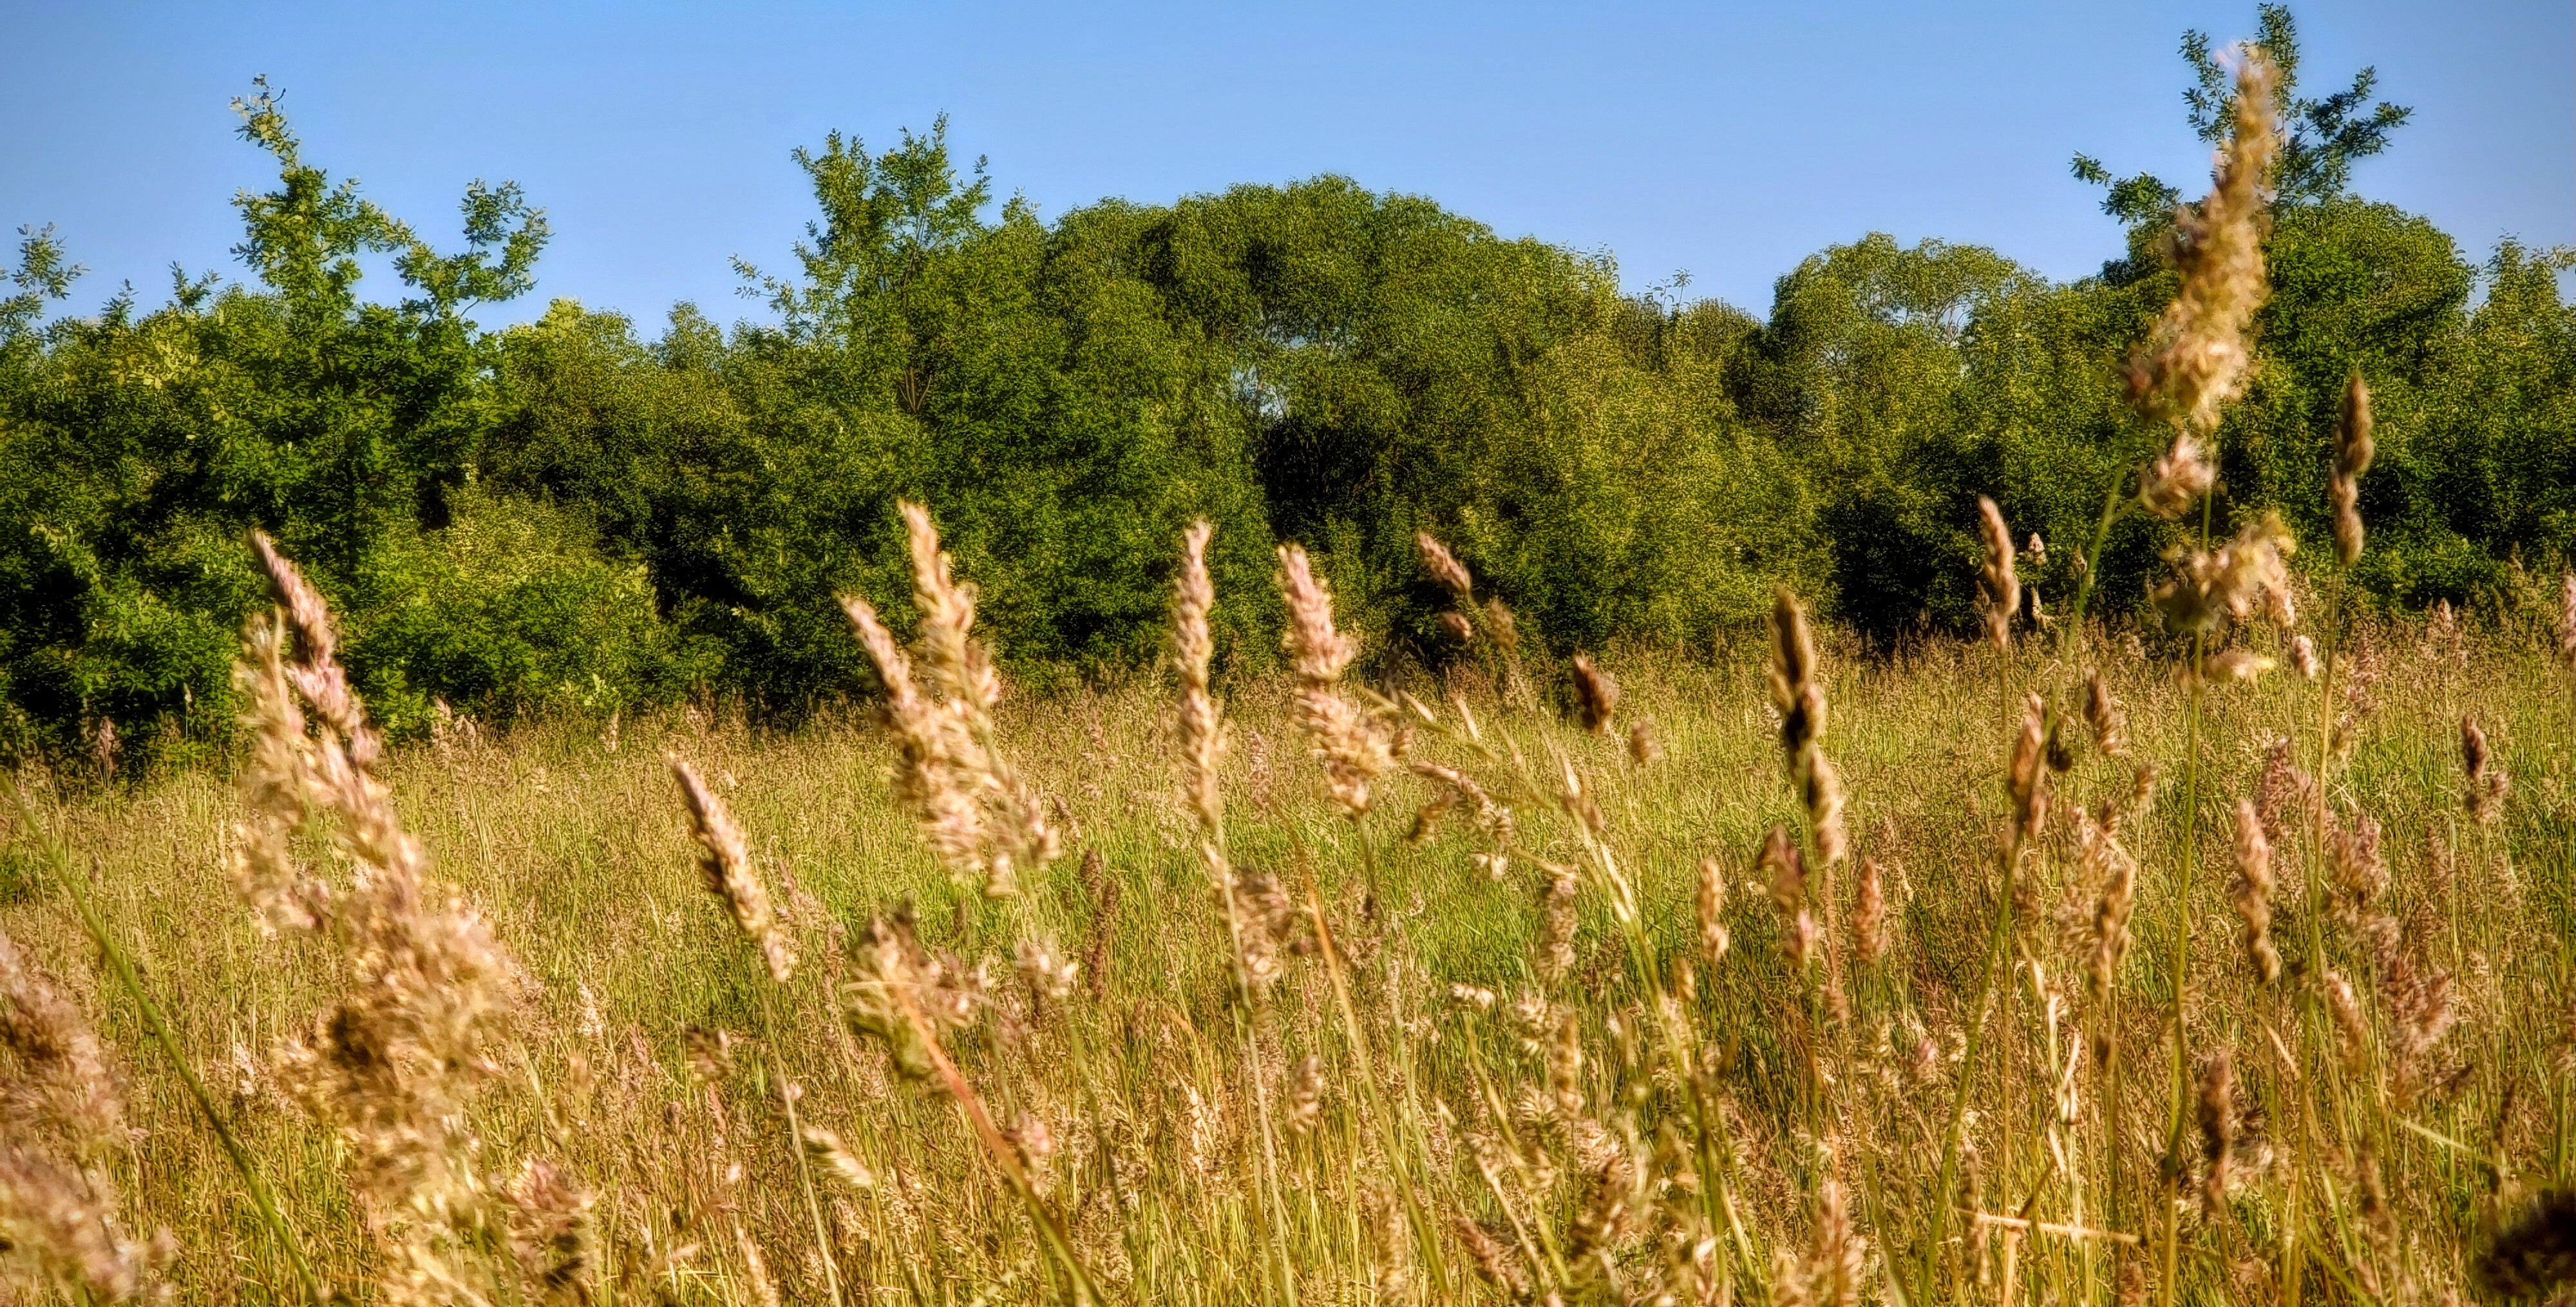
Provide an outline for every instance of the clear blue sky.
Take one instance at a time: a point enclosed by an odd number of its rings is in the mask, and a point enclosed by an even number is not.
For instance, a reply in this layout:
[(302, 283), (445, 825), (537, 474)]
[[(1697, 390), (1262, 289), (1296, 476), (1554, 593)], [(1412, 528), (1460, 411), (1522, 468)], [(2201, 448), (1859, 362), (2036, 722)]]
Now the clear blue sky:
[[(263, 71), (281, 89), (308, 156), (452, 248), (456, 197), (472, 178), (517, 179), (554, 224), (536, 295), (485, 318), (529, 317), (554, 295), (630, 312), (650, 331), (673, 301), (693, 299), (722, 321), (753, 313), (728, 259), (780, 267), (811, 206), (787, 151), (839, 128), (881, 145), (947, 111), (953, 144), (1049, 217), (1106, 195), (1154, 203), (1231, 184), (1343, 173), (1372, 188), (1425, 194), (1500, 231), (1613, 254), (1632, 289), (1688, 269), (1693, 293), (1765, 310), (1773, 279), (1811, 251), (1873, 231), (1987, 244), (2054, 278), (2080, 277), (2117, 249), (2117, 231), (2066, 167), (2074, 150), (2197, 188), (2208, 159), (2181, 119), (2179, 33), (2196, 26), (2225, 41), (2252, 34), (2253, 3), (1924, 3), (1431, 5), (741, 4), (58, 4), (0, 0), (0, 225), (54, 223), (88, 276), (73, 303), (86, 312), (127, 279), (157, 304), (172, 261), (235, 275), (233, 193), (269, 181), (257, 151), (235, 139), (227, 101)], [(2361, 190), (2430, 216), (2480, 259), (2505, 234), (2536, 244), (2576, 244), (2576, 7), (2565, 0), (2315, 0), (2297, 6), (2311, 92), (2375, 63), (2385, 96), (2418, 111), (2391, 151), (2358, 170)]]

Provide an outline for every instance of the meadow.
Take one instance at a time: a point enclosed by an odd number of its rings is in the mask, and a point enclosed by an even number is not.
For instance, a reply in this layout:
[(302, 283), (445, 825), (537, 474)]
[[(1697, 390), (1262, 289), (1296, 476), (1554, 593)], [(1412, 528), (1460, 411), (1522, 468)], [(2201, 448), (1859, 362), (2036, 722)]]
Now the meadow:
[[(2100, 627), (2085, 644), (2117, 714), (2112, 743), (2069, 720), (2061, 769), (2028, 756), (2023, 695), (2070, 679), (2051, 648), (1934, 641), (1876, 657), (1828, 639), (1814, 661), (1850, 849), (1800, 882), (1765, 833), (1818, 829), (1785, 761), (1765, 650), (1688, 662), (1641, 653), (1584, 677), (1533, 667), (1337, 690), (1410, 734), (1358, 816), (1309, 752), (1304, 682), (1233, 686), (1214, 783), (1227, 855), (1213, 863), (1190, 749), (1188, 677), (1000, 707), (987, 738), (1059, 853), (1000, 887), (945, 867), (901, 794), (900, 733), (855, 715), (782, 736), (700, 709), (593, 733), (541, 727), (487, 739), (468, 722), (379, 764), (392, 807), (435, 865), (414, 901), (386, 902), (364, 839), (301, 848), (343, 930), (269, 933), (235, 896), (260, 802), (211, 770), (48, 803), (38, 819), (75, 856), (85, 887), (328, 1283), (442, 1301), (1054, 1301), (1081, 1292), (1134, 1301), (2097, 1301), (2159, 1289), (2169, 1220), (2181, 1300), (2316, 1301), (2439, 1301), (2477, 1286), (2500, 1226), (2571, 1175), (2570, 830), (2576, 830), (2576, 690), (2545, 629), (2359, 623), (2334, 685), (2289, 674), (2192, 694), (2166, 651)], [(118, 1228), (176, 1236), (163, 1272), (193, 1301), (292, 1301), (297, 1277), (87, 941), (21, 828), (5, 929), (100, 1025), (135, 1135), (104, 1167), (129, 1198)], [(2243, 799), (2269, 847), (2268, 930), (2285, 961), (2267, 983), (2247, 948)], [(674, 782), (673, 759), (704, 777), (713, 843)], [(2169, 1018), (2183, 1010), (2186, 1094), (2177, 1100)], [(2482, 779), (2463, 772), (2462, 723), (2484, 733)], [(2179, 764), (2195, 697), (2202, 711), (2197, 775)], [(2314, 788), (2320, 707), (2339, 719)]]

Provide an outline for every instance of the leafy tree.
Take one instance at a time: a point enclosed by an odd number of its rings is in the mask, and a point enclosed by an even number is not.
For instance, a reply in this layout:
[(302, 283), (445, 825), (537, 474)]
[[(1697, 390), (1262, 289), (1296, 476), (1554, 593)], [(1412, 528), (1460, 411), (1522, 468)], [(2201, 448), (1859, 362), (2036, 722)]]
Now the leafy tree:
[[(2278, 114), (2288, 128), (2272, 181), (2282, 206), (2316, 205), (2348, 194), (2354, 162), (2384, 152), (2394, 131), (2410, 118), (2413, 110), (2383, 101), (2370, 104), (2378, 82), (2375, 68), (2363, 67), (2345, 90), (2320, 98), (2296, 95), (2301, 57), (2294, 18), (2287, 4), (2267, 3), (2258, 8), (2258, 36), (2247, 44), (2270, 59), (2278, 73), (2274, 94)], [(2077, 179), (2107, 188), (2102, 211), (2132, 227), (2160, 231), (2182, 194), (2177, 188), (2146, 172), (2116, 178), (2101, 161), (2079, 152), (2071, 165)], [(2200, 139), (2215, 146), (2226, 138), (2233, 75), (2205, 32), (2190, 29), (2181, 40), (2181, 54), (2192, 69), (2195, 84), (2183, 92), (2188, 119)]]

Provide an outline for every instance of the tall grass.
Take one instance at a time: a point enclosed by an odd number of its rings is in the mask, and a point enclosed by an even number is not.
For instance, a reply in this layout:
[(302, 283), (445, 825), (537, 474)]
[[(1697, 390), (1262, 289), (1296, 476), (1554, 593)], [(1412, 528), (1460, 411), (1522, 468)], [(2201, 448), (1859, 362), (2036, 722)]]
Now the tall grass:
[[(2233, 844), (2237, 798), (2267, 813), (2282, 980), (2261, 982), (2222, 884), (2178, 906), (2179, 782), (2132, 800), (2135, 764), (2179, 751), (2188, 701), (2162, 661), (2096, 633), (2125, 757), (2085, 744), (2023, 867), (2019, 1020), (1988, 1019), (1991, 1055), (1963, 1060), (1998, 895), (1993, 849), (2014, 809), (2004, 768), (1959, 714), (2046, 670), (2044, 656), (1927, 645), (1881, 661), (1822, 646), (1854, 859), (1883, 869), (1875, 956), (1851, 924), (1858, 891), (1807, 906), (1847, 976), (1847, 1013), (1828, 1002), (1755, 865), (1770, 827), (1804, 822), (1754, 664), (1618, 661), (1624, 714), (1656, 723), (1663, 756), (1639, 766), (1615, 735), (1495, 703), (1482, 676), (1409, 684), (1414, 771), (1378, 779), (1379, 831), (1354, 826), (1304, 764), (1291, 686), (1235, 685), (1219, 791), (1236, 918), (1211, 882), (1193, 782), (1156, 686), (1001, 708), (995, 722), (1031, 786), (1065, 802), (1068, 847), (1100, 855), (1091, 884), (1068, 859), (1027, 877), (1021, 922), (971, 921), (993, 903), (929, 854), (888, 792), (884, 737), (856, 720), (776, 739), (704, 713), (628, 723), (617, 745), (548, 730), (383, 760), (408, 827), (518, 962), (490, 1080), (469, 1111), (477, 1170), (505, 1183), (541, 1155), (588, 1198), (578, 1283), (598, 1299), (825, 1300), (832, 1266), (856, 1300), (1049, 1300), (1069, 1293), (1035, 1213), (1054, 1221), (1104, 1297), (1444, 1301), (1510, 1295), (1790, 1295), (1848, 1257), (1865, 1300), (1994, 1298), (2104, 1300), (2162, 1275), (2133, 1249), (2178, 1208), (2180, 1297), (2270, 1300), (2296, 1239), (2315, 1300), (2392, 1300), (2465, 1290), (2495, 1228), (2571, 1174), (2568, 967), (2571, 789), (2561, 671), (2516, 632), (2428, 643), (2423, 628), (2361, 623), (2343, 643), (2345, 668), (2376, 667), (2342, 739), (2325, 851), (2310, 859), (2307, 810), (2266, 792), (2281, 738), (2310, 739), (2315, 686), (2281, 681), (2209, 689), (2206, 839)], [(361, 1286), (396, 1265), (331, 1129), (281, 1099), (268, 1053), (347, 982), (330, 949), (270, 941), (233, 902), (222, 855), (236, 803), (224, 778), (189, 771), (133, 793), (61, 800), (41, 819), (95, 864), (86, 888), (336, 1286)], [(292, 1300), (297, 1282), (165, 1066), (141, 1059), (141, 1015), (100, 982), (63, 898), (32, 895), (0, 918), (122, 1051), (139, 1138), (114, 1163), (130, 1227), (175, 1232), (171, 1277), (188, 1294)], [(2231, 1052), (2235, 1116), (2221, 1185), (2198, 1148), (2165, 1175), (2166, 1086), (2114, 1078), (2106, 1051), (2155, 1057), (2176, 980), (2152, 946), (2092, 987), (2105, 899), (2130, 898), (2146, 943), (2193, 930), (2189, 1046)], [(708, 884), (660, 753), (688, 757), (732, 813), (802, 960), (782, 984)], [(914, 955), (910, 994), (943, 1012), (942, 1052), (1024, 1174), (1033, 1209), (938, 1072), (922, 1082), (848, 1019), (850, 992), (893, 947)], [(2490, 827), (2467, 813), (2457, 712), (2474, 715), (2511, 787)], [(1013, 954), (1036, 935), (1072, 942), (1104, 972), (1054, 986)], [(806, 1204), (787, 1102), (811, 1139), (825, 1254)], [(1942, 1116), (1965, 1091), (1957, 1177), (1938, 1185)], [(1482, 810), (1433, 768), (1484, 769)], [(1373, 909), (1357, 841), (1375, 836), (1379, 879)]]

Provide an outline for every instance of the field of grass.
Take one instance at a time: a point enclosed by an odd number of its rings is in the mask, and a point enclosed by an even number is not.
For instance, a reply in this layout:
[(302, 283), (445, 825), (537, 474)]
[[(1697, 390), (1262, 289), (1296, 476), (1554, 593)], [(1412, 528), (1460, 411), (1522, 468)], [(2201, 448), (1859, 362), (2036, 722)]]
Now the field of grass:
[(1287, 674), (1211, 687), (1210, 585), (1203, 522), (1181, 543), (1168, 667), (1113, 691), (1008, 701), (927, 512), (908, 503), (916, 640), (902, 646), (861, 596), (843, 602), (883, 685), (876, 714), (766, 735), (716, 711), (491, 736), (447, 718), (435, 743), (387, 754), (343, 676), (323, 599), (263, 535), (251, 541), (279, 605), (244, 632), (244, 743), (230, 775), (187, 769), (132, 788), (20, 766), (0, 890), (0, 1268), (38, 1298), (457, 1303), (1771, 1303), (2424, 1303), (2576, 1296), (2576, 585), (2496, 603), (2488, 619), (2352, 620), (2340, 601), (2364, 544), (2359, 485), (2373, 458), (2368, 390), (2352, 378), (2328, 475), (2332, 565), (2295, 581), (2279, 517), (2241, 507), (2221, 532), (2205, 442), (2244, 379), (2277, 131), (2268, 63), (2245, 54), (2213, 192), (2174, 217), (2181, 290), (2128, 379), (2140, 420), (2173, 432), (2154, 465), (2112, 481), (2090, 555), (2131, 510), (2173, 523), (2156, 628), (2085, 626), (2081, 592), (2052, 621), (2015, 569), (2045, 552), (1981, 500), (1983, 642), (1928, 641), (1863, 657), (1781, 595), (1765, 636), (1739, 648), (1543, 664), (1436, 540), (1419, 539), (1423, 571), (1452, 594), (1453, 672), (1400, 674), (1343, 633), (1302, 549), (1279, 550)]
[[(2075, 702), (2067, 663), (1942, 642), (1875, 659), (1827, 642), (1818, 665), (1851, 852), (1798, 880), (1761, 858), (1767, 830), (1821, 852), (1786, 768), (1761, 648), (1711, 662), (1614, 661), (1626, 692), (1599, 733), (1477, 674), (1412, 682), (1405, 753), (1356, 820), (1327, 798), (1290, 682), (1234, 685), (1218, 785), (1232, 877), (1212, 877), (1171, 691), (1154, 683), (1000, 710), (991, 733), (1062, 845), (1005, 900), (944, 869), (891, 791), (893, 737), (865, 720), (771, 737), (705, 712), (631, 723), (604, 736), (549, 727), (395, 752), (380, 773), (431, 868), (490, 927), (491, 965), (382, 955), (441, 948), (435, 887), (406, 926), (268, 935), (234, 893), (247, 809), (231, 777), (194, 771), (42, 805), (86, 890), (48, 884), (34, 831), (18, 830), (0, 925), (98, 1027), (130, 1100), (131, 1144), (96, 1162), (126, 1229), (175, 1235), (168, 1276), (191, 1301), (293, 1300), (295, 1273), (73, 911), (85, 899), (170, 1015), (174, 1036), (329, 1284), (439, 1300), (1040, 1302), (1077, 1293), (1151, 1302), (1742, 1301), (2107, 1301), (2163, 1292), (2169, 1221), (2179, 1300), (2310, 1301), (2435, 1301), (2478, 1290), (2473, 1262), (2542, 1190), (2570, 1183), (2576, 987), (2569, 984), (2576, 772), (2567, 673), (2529, 632), (2415, 626), (2360, 626), (2333, 688), (2288, 673), (2204, 691), (2198, 775), (2182, 766), (2190, 698), (2165, 657), (2114, 634), (2090, 642), (2124, 719), (2116, 758), (2066, 713), (2064, 771), (2031, 766), (2039, 807), (2019, 840), (2012, 761), (2030, 690)], [(2243, 940), (2237, 800), (2270, 830), (2269, 932), (2287, 965), (2263, 984)], [(713, 894), (668, 756), (691, 763), (740, 829), (733, 898)], [(2315, 770), (2321, 702), (2350, 721), (2326, 784), (2328, 828), (2376, 820), (2378, 857), (2324, 846), (2285, 766)], [(342, 913), (368, 900), (363, 840), (295, 838)], [(2477, 818), (2463, 802), (2462, 719), (2479, 725), (2508, 784)], [(2135, 856), (2133, 946), (2091, 987), (2122, 855)], [(795, 954), (781, 982), (732, 914), (748, 875), (775, 907), (755, 928)], [(336, 1092), (280, 1054), (349, 994), (342, 1025), (309, 1041), (345, 1077)], [(1495, 800), (1416, 817), (1453, 789), (1417, 765), (1456, 766)], [(395, 1029), (375, 1084), (351, 1030)], [(2179, 1098), (2170, 1025), (2179, 980), (2186, 1031)], [(457, 1002), (398, 993), (444, 976)]]

